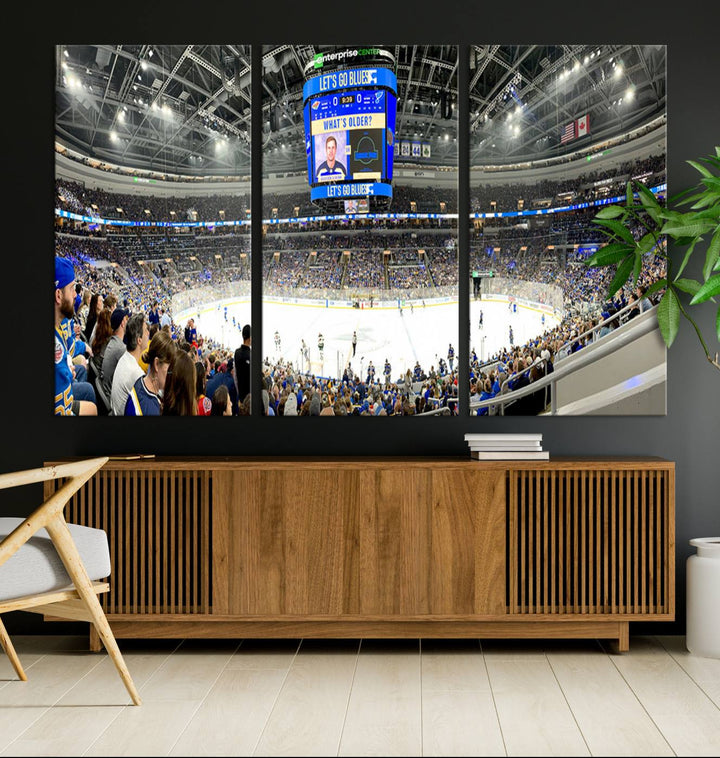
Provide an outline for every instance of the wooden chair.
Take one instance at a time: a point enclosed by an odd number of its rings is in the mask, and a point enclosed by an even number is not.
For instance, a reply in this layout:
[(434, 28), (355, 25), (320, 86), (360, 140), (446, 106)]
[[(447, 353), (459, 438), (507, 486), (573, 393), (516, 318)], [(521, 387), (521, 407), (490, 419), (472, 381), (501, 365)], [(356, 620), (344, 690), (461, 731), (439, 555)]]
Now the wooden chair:
[[(104, 531), (66, 523), (63, 512), (70, 499), (107, 461), (107, 456), (88, 460), (4, 474), (0, 475), (0, 489), (57, 479), (67, 478), (66, 482), (26, 519), (0, 518), (0, 613), (17, 610), (45, 613), (62, 618), (92, 622), (115, 666), (134, 704), (140, 705), (141, 701), (96, 594), (109, 591), (109, 583), (100, 580), (110, 575), (110, 565), (107, 535)], [(26, 681), (26, 676), (4, 626), (0, 619), (0, 642), (20, 679)]]

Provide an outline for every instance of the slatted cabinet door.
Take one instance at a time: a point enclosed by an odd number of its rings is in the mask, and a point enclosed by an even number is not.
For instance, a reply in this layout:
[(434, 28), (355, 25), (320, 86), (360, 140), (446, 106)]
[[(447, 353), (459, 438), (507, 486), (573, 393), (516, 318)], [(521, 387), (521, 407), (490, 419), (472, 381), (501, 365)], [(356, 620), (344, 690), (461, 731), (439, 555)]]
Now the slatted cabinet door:
[(608, 615), (659, 619), (674, 613), (674, 512), (671, 495), (671, 471), (660, 469), (614, 469), (588, 467), (553, 471), (545, 469), (518, 470), (509, 473), (508, 523), (510, 552), (508, 562), (509, 581), (508, 609), (514, 615), (539, 614)]
[[(98, 472), (71, 500), (66, 510), (66, 521), (106, 530), (108, 536), (111, 561), (110, 591), (100, 598), (107, 615), (199, 615), (212, 613), (211, 576), (211, 540), (210, 475), (208, 471), (175, 469), (114, 469), (106, 467)], [(58, 487), (57, 482), (49, 482), (49, 487)]]

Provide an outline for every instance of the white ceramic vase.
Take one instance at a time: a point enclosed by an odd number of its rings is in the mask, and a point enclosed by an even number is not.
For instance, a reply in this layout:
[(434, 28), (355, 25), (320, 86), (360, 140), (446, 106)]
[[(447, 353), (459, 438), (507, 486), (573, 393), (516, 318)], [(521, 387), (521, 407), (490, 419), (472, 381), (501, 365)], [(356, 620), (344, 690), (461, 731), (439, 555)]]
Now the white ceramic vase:
[(709, 658), (720, 658), (720, 537), (713, 538), (699, 538), (690, 540), (690, 545), (697, 547), (697, 554), (688, 557), (686, 567), (686, 648), (694, 655)]

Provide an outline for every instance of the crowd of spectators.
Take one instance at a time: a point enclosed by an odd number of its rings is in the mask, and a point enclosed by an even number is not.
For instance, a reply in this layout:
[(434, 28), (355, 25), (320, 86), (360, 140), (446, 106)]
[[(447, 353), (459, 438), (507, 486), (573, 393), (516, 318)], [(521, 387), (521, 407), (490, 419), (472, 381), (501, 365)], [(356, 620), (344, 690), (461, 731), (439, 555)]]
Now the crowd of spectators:
[(505, 212), (539, 207), (562, 206), (570, 202), (579, 203), (624, 194), (627, 181), (633, 177), (645, 176), (648, 184), (655, 185), (666, 181), (666, 154), (652, 155), (644, 160), (623, 163), (610, 171), (594, 170), (566, 180), (541, 180), (534, 184), (516, 183), (497, 183), (473, 184), (471, 179), (470, 195), (471, 205), (471, 212)]
[(180, 197), (148, 194), (132, 194), (106, 191), (100, 188), (87, 188), (81, 183), (57, 178), (55, 185), (55, 197), (56, 207), (63, 210), (111, 219), (125, 219), (166, 222), (177, 221), (201, 221), (205, 222), (246, 219), (251, 205), (249, 195), (224, 194), (220, 195), (184, 195)]
[(266, 361), (263, 367), (263, 398), (265, 415), (278, 416), (412, 416), (433, 411), (457, 415), (458, 370), (448, 371), (446, 362), (437, 370), (432, 366), (427, 374), (419, 365), (393, 380), (383, 374), (369, 371), (362, 377), (353, 371), (351, 362), (346, 366), (340, 380), (301, 373), (290, 363)]
[[(665, 276), (665, 261), (659, 255), (648, 260), (635, 284), (628, 282), (610, 300), (606, 298), (610, 275), (606, 269), (584, 269), (584, 279), (593, 281), (591, 307), (580, 314), (576, 309), (570, 309), (559, 324), (521, 345), (507, 344), (481, 364), (473, 349), (470, 361), (470, 379), (471, 401), (487, 400), (530, 385), (553, 371), (556, 360), (566, 357), (601, 339), (621, 325), (620, 311), (633, 304), (622, 317), (624, 323), (658, 303), (662, 295), (662, 290), (656, 292), (648, 298), (645, 293), (651, 284)], [(502, 410), (504, 415), (536, 415), (545, 410), (550, 400), (550, 387), (544, 387), (511, 403)], [(477, 409), (477, 415), (494, 415), (500, 412), (499, 404)]]
[[(143, 371), (143, 386), (129, 387), (127, 412), (201, 413), (249, 413), (247, 398), (232, 397), (233, 349), (214, 342), (171, 320), (172, 295), (204, 284), (219, 285), (250, 280), (250, 232), (248, 227), (170, 229), (73, 223), (60, 218), (56, 222), (56, 255), (72, 263), (79, 284), (74, 317), (60, 327), (60, 336), (78, 344), (73, 367), (79, 397), (95, 402), (100, 413), (111, 392), (102, 367), (119, 329), (126, 330), (130, 315), (140, 315), (129, 325), (133, 350)], [(486, 370), (473, 355), (470, 366), (472, 398), (488, 399), (544, 376), (560, 353), (581, 349), (587, 342), (576, 338), (636, 296), (641, 301), (646, 286), (665, 274), (661, 259), (650, 260), (642, 275), (638, 292), (621, 291), (612, 304), (603, 301), (613, 271), (585, 268), (583, 254), (570, 246), (600, 244), (603, 238), (592, 222), (594, 209), (549, 214), (529, 222), (506, 219), (487, 220), (471, 232), (470, 268), (492, 269), (505, 277), (560, 286), (567, 304), (584, 303), (593, 307), (582, 311), (569, 307), (561, 324), (524, 345), (509, 344), (492, 357), (492, 369)], [(263, 242), (264, 281), (281, 289), (427, 289), (457, 285), (456, 226), (446, 220), (398, 221), (351, 221), (293, 223), (268, 227)], [(267, 415), (413, 415), (446, 407), (456, 413), (457, 374), (443, 362), (436, 368), (417, 367), (414, 373), (391, 380), (356, 376), (348, 366), (342, 380), (299, 374), (290, 363), (265, 366), (263, 400)], [(153, 221), (214, 221), (247, 218), (248, 196), (155, 197), (86, 190), (80, 183), (56, 181), (56, 207), (95, 216)], [(594, 171), (568, 182), (543, 181), (533, 185), (488, 185), (470, 190), (473, 210), (517, 210), (520, 198), (524, 208), (594, 199), (599, 193), (622, 192), (627, 179), (645, 173), (657, 181), (664, 179), (665, 155), (620, 167), (609, 177)], [(393, 211), (457, 212), (456, 193), (432, 188), (396, 187)], [(302, 197), (291, 194), (265, 197), (280, 217), (316, 213)], [(166, 403), (158, 392), (155, 406), (146, 399), (163, 377), (163, 368), (176, 378)], [(169, 336), (174, 352), (169, 361), (158, 340), (153, 351), (151, 342), (160, 331)], [(510, 405), (505, 412), (538, 412), (539, 399)], [(193, 403), (183, 395), (192, 373), (194, 388)], [(223, 387), (217, 399), (207, 393)]]
[[(79, 256), (57, 248), (56, 253), (56, 288), (55, 361), (56, 383), (55, 411), (57, 415), (212, 415), (222, 406), (221, 415), (242, 415), (249, 412), (249, 397), (239, 400), (233, 351), (198, 333), (191, 317), (184, 326), (174, 322), (169, 308), (158, 300), (145, 301), (142, 297), (125, 297), (112, 278), (103, 278)], [(67, 291), (72, 286), (75, 297)]]

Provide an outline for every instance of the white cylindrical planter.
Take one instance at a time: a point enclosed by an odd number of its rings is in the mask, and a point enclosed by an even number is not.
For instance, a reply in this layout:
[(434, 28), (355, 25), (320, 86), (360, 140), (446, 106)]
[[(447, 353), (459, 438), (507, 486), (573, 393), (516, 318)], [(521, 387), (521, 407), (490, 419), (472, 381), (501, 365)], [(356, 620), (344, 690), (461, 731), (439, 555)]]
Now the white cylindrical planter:
[(710, 658), (720, 658), (720, 537), (691, 539), (689, 544), (697, 548), (697, 554), (688, 557), (686, 567), (686, 646), (690, 653), (698, 656)]

